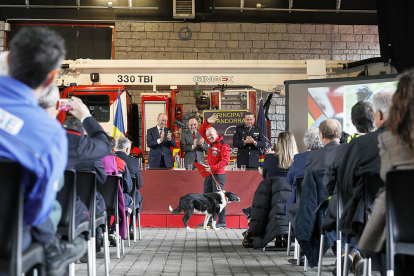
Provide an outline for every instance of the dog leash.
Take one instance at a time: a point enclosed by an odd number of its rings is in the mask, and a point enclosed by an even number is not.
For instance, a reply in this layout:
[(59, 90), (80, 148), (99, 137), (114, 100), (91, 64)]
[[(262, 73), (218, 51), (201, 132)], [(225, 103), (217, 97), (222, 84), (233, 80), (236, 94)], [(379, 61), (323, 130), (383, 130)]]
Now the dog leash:
[[(217, 191), (221, 191), (221, 187), (220, 186), (214, 177), (213, 173), (211, 172), (212, 179), (214, 180), (217, 190)], [(210, 164), (208, 164), (210, 168), (211, 168)], [(210, 163), (209, 161), (208, 163)]]
[(217, 190), (217, 191), (221, 191), (221, 188), (217, 181), (215, 179), (213, 174), (211, 174), (212, 177), (215, 182), (215, 183)]

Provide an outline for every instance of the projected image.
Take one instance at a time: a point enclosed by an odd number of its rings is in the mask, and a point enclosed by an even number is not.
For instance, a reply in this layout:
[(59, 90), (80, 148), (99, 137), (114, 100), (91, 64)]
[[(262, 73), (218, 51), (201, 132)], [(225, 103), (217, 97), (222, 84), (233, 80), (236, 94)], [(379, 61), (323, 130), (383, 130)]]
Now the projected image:
[(390, 82), (372, 83), (368, 84), (348, 85), (325, 87), (308, 88), (308, 128), (317, 127), (321, 122), (327, 118), (333, 118), (339, 120), (343, 127), (343, 130), (350, 134), (357, 132), (351, 121), (351, 107), (361, 100), (372, 102), (373, 95), (378, 91), (385, 88), (389, 88), (396, 89), (397, 81), (392, 81)]

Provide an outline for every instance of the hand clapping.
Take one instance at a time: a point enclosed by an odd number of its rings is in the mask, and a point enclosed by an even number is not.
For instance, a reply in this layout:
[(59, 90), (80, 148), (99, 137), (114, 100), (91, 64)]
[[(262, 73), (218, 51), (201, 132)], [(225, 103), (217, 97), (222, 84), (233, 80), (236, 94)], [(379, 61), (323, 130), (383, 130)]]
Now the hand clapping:
[(171, 140), (172, 136), (172, 133), (168, 131), (167, 134), (167, 139), (170, 140)]
[(163, 141), (164, 139), (165, 133), (166, 132), (162, 131), (160, 137), (160, 141)]
[(199, 144), (201, 147), (204, 143), (204, 139), (202, 138), (200, 138)]

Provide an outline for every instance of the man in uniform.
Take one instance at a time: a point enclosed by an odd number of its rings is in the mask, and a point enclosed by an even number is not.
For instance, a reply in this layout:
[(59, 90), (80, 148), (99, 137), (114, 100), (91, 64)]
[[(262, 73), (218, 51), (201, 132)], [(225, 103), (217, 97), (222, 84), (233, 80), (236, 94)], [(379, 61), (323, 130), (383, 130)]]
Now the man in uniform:
[(238, 148), (237, 157), (237, 167), (242, 167), (240, 166), (245, 164), (246, 168), (259, 168), (259, 156), (260, 155), (259, 148), (266, 148), (265, 138), (263, 134), (260, 126), (254, 125), (255, 119), (255, 115), (251, 112), (247, 112), (244, 119), (245, 124), (236, 127), (233, 139), (233, 147)]

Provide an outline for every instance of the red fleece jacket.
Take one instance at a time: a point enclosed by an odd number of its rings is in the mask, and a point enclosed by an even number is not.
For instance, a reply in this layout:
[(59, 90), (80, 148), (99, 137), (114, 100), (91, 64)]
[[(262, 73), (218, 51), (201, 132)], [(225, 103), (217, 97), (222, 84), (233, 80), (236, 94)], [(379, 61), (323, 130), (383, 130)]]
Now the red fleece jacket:
[(199, 131), (201, 135), (208, 145), (208, 150), (207, 163), (211, 168), (213, 174), (225, 174), (225, 167), (229, 164), (230, 160), (230, 148), (228, 144), (223, 141), (223, 137), (219, 135), (213, 143), (207, 140), (206, 134), (206, 130), (212, 126), (208, 122), (204, 122), (200, 127)]

